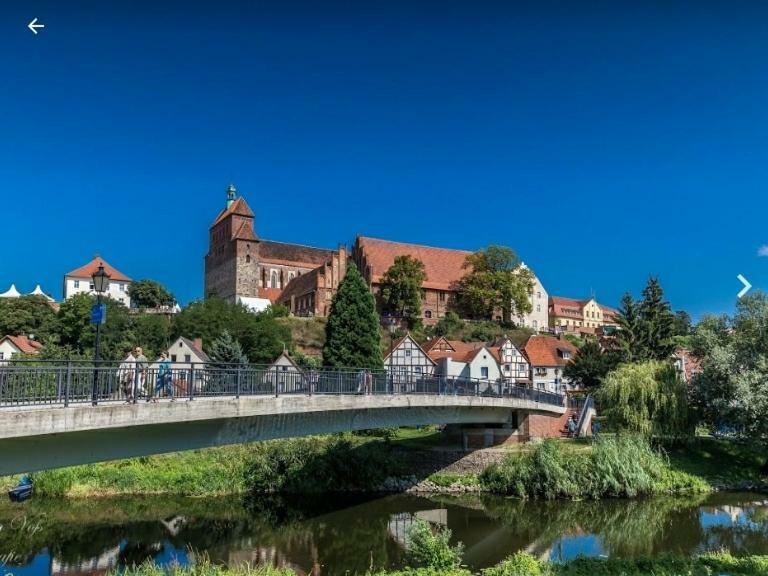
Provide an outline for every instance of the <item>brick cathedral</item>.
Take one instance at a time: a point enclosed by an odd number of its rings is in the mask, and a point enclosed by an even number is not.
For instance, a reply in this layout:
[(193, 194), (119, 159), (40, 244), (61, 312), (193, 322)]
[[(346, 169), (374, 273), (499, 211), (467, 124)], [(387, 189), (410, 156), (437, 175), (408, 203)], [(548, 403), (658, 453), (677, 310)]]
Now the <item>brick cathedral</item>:
[(284, 304), (296, 315), (328, 316), (333, 295), (346, 271), (348, 250), (343, 245), (334, 250), (260, 239), (255, 232), (255, 215), (243, 197), (238, 197), (234, 185), (228, 187), (226, 207), (218, 214), (209, 231), (209, 248), (205, 260), (205, 297), (219, 297), (231, 302), (241, 302), (253, 308), (262, 305), (266, 301)]

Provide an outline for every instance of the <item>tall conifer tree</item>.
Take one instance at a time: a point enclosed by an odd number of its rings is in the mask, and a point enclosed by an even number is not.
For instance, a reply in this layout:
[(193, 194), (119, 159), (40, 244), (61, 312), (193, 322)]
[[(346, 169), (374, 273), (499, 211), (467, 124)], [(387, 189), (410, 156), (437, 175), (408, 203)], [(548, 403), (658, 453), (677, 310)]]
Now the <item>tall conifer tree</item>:
[(377, 369), (384, 368), (380, 342), (379, 320), (376, 310), (374, 297), (354, 264), (351, 264), (333, 299), (326, 329), (326, 340), (323, 350), (323, 363), (327, 366), (340, 368), (347, 367)]

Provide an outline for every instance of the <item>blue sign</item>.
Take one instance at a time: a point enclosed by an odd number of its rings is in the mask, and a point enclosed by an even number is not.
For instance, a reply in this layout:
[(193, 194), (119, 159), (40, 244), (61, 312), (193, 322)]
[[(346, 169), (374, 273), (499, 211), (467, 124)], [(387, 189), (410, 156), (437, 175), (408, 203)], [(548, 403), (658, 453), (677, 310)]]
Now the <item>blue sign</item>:
[(91, 324), (105, 324), (106, 320), (107, 313), (107, 309), (106, 304), (103, 303), (99, 304), (94, 304), (91, 310)]

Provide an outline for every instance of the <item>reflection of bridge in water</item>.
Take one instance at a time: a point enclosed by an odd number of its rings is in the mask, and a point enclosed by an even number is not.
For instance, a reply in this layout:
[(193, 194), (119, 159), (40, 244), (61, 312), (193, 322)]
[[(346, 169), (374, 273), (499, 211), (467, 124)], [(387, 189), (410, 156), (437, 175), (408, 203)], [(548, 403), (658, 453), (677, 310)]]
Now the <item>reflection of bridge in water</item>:
[[(288, 373), (249, 367), (222, 368), (206, 365), (186, 371), (184, 381), (202, 383), (184, 388), (182, 396), (164, 397), (157, 403), (144, 402), (139, 396), (136, 370), (128, 388), (120, 377), (120, 367), (95, 367), (8, 365), (0, 368), (0, 475), (137, 456), (272, 439), (353, 430), (431, 424), (480, 424), (528, 430), (527, 420), (531, 415), (558, 418), (566, 411), (563, 396), (506, 383), (422, 375), (407, 386), (394, 386), (385, 374), (371, 374), (366, 371), (323, 371)], [(142, 375), (151, 382), (155, 373)]]

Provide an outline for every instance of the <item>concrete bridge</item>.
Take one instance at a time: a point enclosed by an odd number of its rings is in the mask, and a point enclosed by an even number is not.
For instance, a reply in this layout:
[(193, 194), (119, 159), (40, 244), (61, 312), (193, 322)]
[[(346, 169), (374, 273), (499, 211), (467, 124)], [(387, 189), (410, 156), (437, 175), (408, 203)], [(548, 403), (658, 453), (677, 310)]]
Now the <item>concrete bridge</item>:
[[(0, 475), (200, 448), (317, 434), (387, 427), (436, 424), (480, 425), (508, 431), (523, 440), (541, 434), (541, 421), (559, 421), (567, 409), (562, 396), (502, 383), (451, 382), (435, 376), (399, 382), (358, 371), (328, 374), (327, 380), (302, 376), (291, 380), (269, 379), (245, 370), (227, 372), (225, 382), (215, 380), (213, 371), (208, 373), (203, 386), (179, 390), (184, 393), (146, 403), (135, 388), (124, 396), (117, 377), (113, 388), (100, 386), (105, 377), (88, 369), (96, 389), (77, 391), (70, 366), (68, 382), (62, 380), (41, 396), (40, 379), (8, 378), (7, 368), (0, 368)], [(185, 375), (186, 381), (195, 382), (195, 375)], [(35, 393), (26, 397), (20, 390)]]

